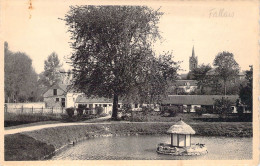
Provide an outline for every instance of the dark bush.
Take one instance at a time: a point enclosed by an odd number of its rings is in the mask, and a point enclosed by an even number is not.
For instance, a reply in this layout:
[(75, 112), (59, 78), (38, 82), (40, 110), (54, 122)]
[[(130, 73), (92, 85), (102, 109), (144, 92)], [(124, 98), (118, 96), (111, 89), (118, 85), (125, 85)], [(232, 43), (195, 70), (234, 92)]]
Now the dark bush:
[(66, 112), (71, 119), (74, 114), (74, 110), (76, 110), (72, 107), (68, 108), (66, 108)]
[(225, 118), (229, 115), (228, 114), (232, 113), (232, 102), (227, 98), (222, 97), (222, 99), (216, 99), (214, 103), (214, 104), (216, 108), (217, 113), (219, 114), (220, 118)]
[(97, 114), (98, 115), (102, 114), (104, 110), (103, 107), (97, 106), (99, 107), (95, 107)]
[(191, 111), (191, 106), (189, 104), (186, 109), (187, 113), (190, 113)]
[(195, 111), (198, 116), (200, 116), (207, 111), (205, 110), (207, 109), (199, 107), (195, 107)]
[(130, 113), (132, 111), (132, 107), (131, 104), (123, 104), (122, 108), (122, 112), (125, 113)]
[(83, 114), (83, 110), (85, 109), (81, 108), (77, 108), (77, 116), (82, 116)]
[(179, 106), (165, 106), (163, 109), (163, 113), (162, 111), (163, 116), (168, 116), (173, 117), (177, 115), (178, 113), (182, 113), (183, 112), (183, 108)]

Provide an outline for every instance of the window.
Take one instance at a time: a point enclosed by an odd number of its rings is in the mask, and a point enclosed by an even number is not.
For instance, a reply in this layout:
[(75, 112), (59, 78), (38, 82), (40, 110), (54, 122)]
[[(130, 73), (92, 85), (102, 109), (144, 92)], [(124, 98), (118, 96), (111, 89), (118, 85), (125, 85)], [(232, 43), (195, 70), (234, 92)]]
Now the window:
[(135, 108), (138, 108), (138, 104), (135, 104)]
[(56, 96), (57, 94), (57, 89), (53, 89), (53, 95)]
[(63, 108), (64, 106), (65, 108), (65, 98), (61, 98), (62, 104), (61, 102)]
[(103, 104), (103, 107), (107, 107), (107, 104)]
[(120, 108), (120, 104), (118, 104), (118, 108)]
[(59, 102), (59, 98), (56, 98), (56, 102)]
[(95, 107), (98, 107), (98, 104), (95, 104)]

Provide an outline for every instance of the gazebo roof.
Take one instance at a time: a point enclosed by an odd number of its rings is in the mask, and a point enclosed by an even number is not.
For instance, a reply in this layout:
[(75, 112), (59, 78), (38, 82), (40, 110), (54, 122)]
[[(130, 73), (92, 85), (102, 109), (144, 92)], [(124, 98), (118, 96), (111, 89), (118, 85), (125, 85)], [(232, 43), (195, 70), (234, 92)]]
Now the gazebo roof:
[(190, 126), (181, 120), (177, 122), (173, 125), (167, 130), (167, 133), (176, 134), (195, 134), (195, 131), (190, 127), (192, 126)]

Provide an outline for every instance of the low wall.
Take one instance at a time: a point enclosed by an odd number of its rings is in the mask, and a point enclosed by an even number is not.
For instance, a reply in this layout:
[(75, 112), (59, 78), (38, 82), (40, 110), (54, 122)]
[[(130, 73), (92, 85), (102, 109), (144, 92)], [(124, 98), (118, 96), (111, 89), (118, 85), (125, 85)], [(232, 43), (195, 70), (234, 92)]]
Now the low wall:
[(66, 113), (65, 108), (58, 107), (48, 108), (43, 107), (39, 108), (31, 107), (16, 107), (18, 108), (14, 107), (9, 108), (11, 107), (5, 107), (5, 112), (19, 114), (64, 114)]
[(21, 107), (28, 108), (33, 108), (31, 107), (36, 108), (45, 108), (45, 102), (33, 102), (29, 103), (5, 103), (5, 106), (8, 108), (23, 108)]

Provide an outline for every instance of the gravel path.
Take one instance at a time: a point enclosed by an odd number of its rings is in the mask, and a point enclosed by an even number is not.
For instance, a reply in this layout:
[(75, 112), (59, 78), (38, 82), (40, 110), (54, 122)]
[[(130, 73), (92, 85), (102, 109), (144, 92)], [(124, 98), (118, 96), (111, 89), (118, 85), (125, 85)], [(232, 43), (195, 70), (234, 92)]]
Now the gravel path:
[(89, 125), (94, 123), (92, 122), (96, 122), (101, 121), (100, 123), (97, 124), (110, 124), (112, 123), (110, 122), (103, 122), (103, 123), (101, 122), (108, 119), (111, 117), (109, 116), (105, 116), (107, 117), (101, 117), (96, 119), (92, 119), (84, 122), (65, 123), (61, 123), (47, 124), (34, 126), (24, 127), (19, 128), (11, 129), (4, 130), (4, 135), (17, 134), (17, 133), (28, 132), (36, 130), (41, 130), (41, 129), (57, 127), (64, 126), (82, 125)]

